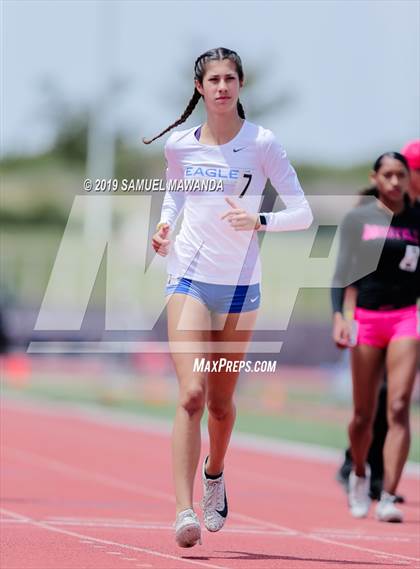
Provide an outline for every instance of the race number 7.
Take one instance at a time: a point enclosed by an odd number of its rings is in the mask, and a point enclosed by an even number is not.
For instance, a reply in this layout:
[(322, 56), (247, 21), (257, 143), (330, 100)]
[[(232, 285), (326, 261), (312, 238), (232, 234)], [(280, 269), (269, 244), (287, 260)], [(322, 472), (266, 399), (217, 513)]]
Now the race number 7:
[(252, 174), (243, 174), (244, 178), (247, 178), (247, 182), (245, 186), (245, 187), (241, 193), (239, 197), (243, 197), (251, 182), (252, 178)]

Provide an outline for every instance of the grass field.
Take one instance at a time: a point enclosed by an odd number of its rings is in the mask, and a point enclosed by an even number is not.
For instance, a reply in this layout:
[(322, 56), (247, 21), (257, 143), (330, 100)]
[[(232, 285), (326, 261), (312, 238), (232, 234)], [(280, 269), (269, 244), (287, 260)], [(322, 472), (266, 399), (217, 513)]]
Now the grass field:
[[(299, 382), (286, 375), (282, 381), (263, 382), (256, 380), (242, 382), (239, 386), (236, 399), (238, 411), (235, 429), (241, 432), (266, 436), (274, 439), (314, 444), (332, 448), (343, 449), (347, 446), (347, 427), (351, 410), (349, 401), (340, 401), (328, 385), (314, 378)], [(172, 419), (175, 410), (176, 386), (174, 378), (159, 378), (111, 375), (107, 377), (85, 376), (34, 373), (29, 381), (19, 383), (7, 381), (3, 383), (3, 394), (15, 397), (32, 398), (53, 401), (76, 402), (80, 404), (111, 407), (123, 412), (156, 418)], [(411, 418), (413, 434), (410, 455), (410, 461), (420, 462), (420, 409), (418, 404), (413, 404)]]

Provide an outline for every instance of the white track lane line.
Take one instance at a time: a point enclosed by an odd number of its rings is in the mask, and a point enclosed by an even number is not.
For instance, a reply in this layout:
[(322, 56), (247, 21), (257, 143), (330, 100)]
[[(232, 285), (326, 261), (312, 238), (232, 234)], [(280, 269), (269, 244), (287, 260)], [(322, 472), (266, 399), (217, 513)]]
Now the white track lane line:
[[(38, 521), (54, 526), (58, 526), (89, 527), (98, 529), (103, 528), (129, 529), (138, 530), (145, 530), (173, 531), (173, 525), (163, 522), (138, 522), (122, 523), (117, 520), (103, 522), (95, 520), (79, 519), (73, 518), (69, 519), (63, 518), (58, 519), (50, 518)], [(367, 541), (387, 541), (396, 542), (417, 543), (419, 538), (418, 534), (414, 534), (401, 536), (375, 535), (348, 532), (337, 530), (320, 531), (314, 530), (310, 532), (310, 536), (334, 539), (343, 539)], [(223, 533), (275, 536), (284, 537), (296, 536), (298, 532), (286, 532), (279, 530), (270, 530), (261, 528), (249, 527), (228, 527), (224, 526)]]
[[(212, 569), (230, 569), (229, 567), (207, 563), (203, 562), (163, 553), (150, 549), (139, 547), (117, 542), (89, 536), (59, 528), (53, 527), (45, 523), (30, 519), (30, 524), (37, 527), (53, 532), (59, 533), (73, 537), (89, 540), (93, 543), (106, 545), (115, 547), (119, 547), (125, 550), (136, 551), (158, 557), (168, 559), (176, 560), (177, 562), (193, 564)], [(21, 514), (0, 507), (0, 511), (1, 511), (17, 519), (22, 518), (27, 519), (27, 516), (21, 516)]]
[[(156, 530), (173, 532), (173, 525), (166, 523), (152, 523), (148, 524), (142, 523), (123, 524), (117, 523), (102, 523), (85, 521), (71, 520), (67, 521), (63, 520), (59, 521), (55, 520), (46, 519), (37, 521), (41, 522), (53, 527), (60, 527), (65, 526), (80, 528), (92, 528), (99, 529), (104, 528), (125, 529), (151, 531)], [(278, 530), (271, 530), (255, 528), (251, 528), (225, 527), (223, 533), (254, 535), (260, 535), (285, 537), (297, 534)], [(18, 525), (29, 524), (33, 521), (29, 519), (26, 521), (13, 520), (12, 525)], [(84, 542), (82, 539), (81, 543), (89, 543), (88, 541)]]
[[(13, 449), (8, 449), (14, 454), (24, 460), (29, 461), (54, 468), (68, 474), (75, 474), (79, 477), (87, 476), (87, 478), (97, 480), (118, 487), (146, 495), (174, 502), (174, 498), (168, 494), (156, 491), (151, 489), (147, 490), (144, 486), (138, 487), (133, 484), (122, 483), (117, 479), (99, 474), (98, 476), (78, 468), (70, 466), (57, 460), (47, 459), (30, 452)], [(232, 517), (255, 524), (284, 532), (288, 532), (297, 537), (302, 537), (319, 542), (340, 546), (346, 548), (369, 553), (384, 555), (389, 558), (406, 560), (419, 562), (419, 558), (368, 548), (352, 544), (346, 543), (316, 535), (310, 532), (303, 532), (295, 529), (257, 518), (236, 512), (232, 513)]]

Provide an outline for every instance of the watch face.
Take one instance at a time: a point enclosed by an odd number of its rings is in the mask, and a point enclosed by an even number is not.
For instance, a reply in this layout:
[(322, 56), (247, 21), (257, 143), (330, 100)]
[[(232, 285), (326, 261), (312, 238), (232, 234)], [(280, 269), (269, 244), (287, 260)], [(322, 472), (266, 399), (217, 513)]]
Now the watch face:
[(261, 225), (265, 225), (267, 224), (266, 219), (267, 218), (263, 215), (261, 213), (259, 217)]

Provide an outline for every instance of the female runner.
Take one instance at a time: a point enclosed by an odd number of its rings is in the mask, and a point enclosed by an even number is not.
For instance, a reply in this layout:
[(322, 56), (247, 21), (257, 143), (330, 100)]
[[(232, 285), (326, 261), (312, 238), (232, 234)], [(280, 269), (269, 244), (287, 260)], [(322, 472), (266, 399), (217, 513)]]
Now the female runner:
[[(333, 287), (342, 287), (352, 281), (360, 268), (366, 275), (371, 257), (379, 258), (376, 270), (357, 280), (357, 307), (355, 313), (358, 330), (356, 345), (352, 348), (353, 418), (348, 428), (354, 469), (350, 474), (348, 499), (351, 513), (354, 517), (366, 517), (370, 505), (369, 490), (370, 468), (365, 464), (372, 437), (372, 425), (377, 404), (378, 389), (386, 369), (388, 384), (387, 414), (388, 428), (384, 445), (384, 473), (383, 490), (376, 509), (376, 517), (382, 521), (402, 522), (403, 514), (395, 505), (397, 488), (408, 454), (410, 442), (409, 408), (419, 354), (420, 338), (417, 319), (416, 302), (420, 295), (420, 211), (412, 206), (408, 197), (409, 183), (409, 168), (405, 157), (395, 151), (380, 156), (375, 163), (371, 177), (376, 189), (378, 200), (358, 207), (347, 214), (342, 226), (339, 256)], [(350, 347), (351, 327), (342, 314), (343, 288), (332, 288), (332, 297), (334, 316), (333, 337), (337, 344)]]
[[(203, 496), (202, 503), (205, 527), (212, 532), (219, 531), (224, 524), (228, 511), (224, 478), (224, 461), (235, 419), (234, 393), (241, 363), (247, 350), (260, 302), (260, 265), (256, 230), (283, 231), (309, 228), (312, 221), (312, 215), (297, 178), (284, 150), (270, 131), (247, 121), (238, 96), (244, 80), (242, 64), (236, 52), (223, 48), (215, 48), (197, 58), (194, 68), (195, 88), (192, 98), (181, 117), (153, 139), (144, 142), (148, 144), (185, 121), (203, 97), (207, 117), (205, 124), (173, 133), (166, 142), (167, 180), (178, 180), (184, 183), (193, 180), (222, 182), (223, 192), (215, 192), (166, 191), (160, 221), (151, 244), (157, 253), (168, 257), (168, 337), (179, 384), (179, 398), (173, 430), (173, 466), (176, 500), (175, 538), (180, 547), (190, 547), (201, 541), (201, 527), (193, 506), (193, 485), (201, 450), (200, 420), (207, 405), (210, 451), (202, 466)], [(259, 214), (261, 197), (268, 177), (286, 205), (286, 210)], [(182, 209), (183, 215), (182, 225), (170, 251), (171, 234)], [(207, 358), (205, 369), (197, 369), (194, 364), (202, 358)], [(222, 368), (218, 366), (222, 357), (228, 364)]]
[[(375, 500), (379, 500), (381, 492), (383, 480), (383, 446), (388, 428), (386, 416), (386, 402), (387, 398), (386, 393), (386, 374), (384, 380), (381, 386), (379, 394), (377, 410), (373, 426), (373, 440), (368, 454), (367, 461), (371, 469), (370, 492), (370, 497)], [(410, 169), (410, 183), (409, 196), (414, 207), (420, 207), (420, 140), (416, 139), (406, 143), (400, 152), (406, 159)], [(348, 483), (349, 475), (352, 469), (351, 448), (345, 450), (345, 458), (336, 475), (337, 480), (348, 490)], [(351, 294), (351, 308), (347, 308), (351, 319), (354, 313), (354, 308), (356, 300), (357, 290), (352, 287), (347, 287), (345, 295)], [(396, 495), (395, 503), (403, 503), (404, 499), (401, 495)], [(362, 192), (362, 195), (371, 194), (370, 190)], [(344, 297), (344, 305), (346, 305), (346, 296)]]

